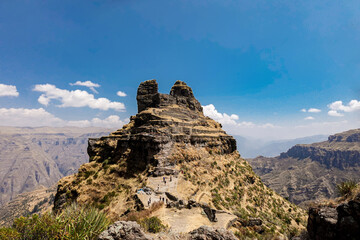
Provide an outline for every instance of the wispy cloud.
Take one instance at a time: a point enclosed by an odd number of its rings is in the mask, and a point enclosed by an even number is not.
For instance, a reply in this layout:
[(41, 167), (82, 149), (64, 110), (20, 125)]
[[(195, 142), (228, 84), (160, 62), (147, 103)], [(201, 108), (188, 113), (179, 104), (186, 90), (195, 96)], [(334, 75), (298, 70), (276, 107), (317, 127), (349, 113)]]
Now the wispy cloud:
[(321, 111), (321, 110), (316, 108), (312, 108), (306, 109), (304, 108), (299, 111), (303, 112), (316, 113), (320, 113)]
[(100, 85), (96, 83), (94, 83), (90, 81), (80, 82), (82, 81), (78, 81), (74, 83), (70, 83), (71, 86), (83, 86), (87, 87), (95, 93), (98, 93), (96, 89), (94, 89), (100, 87)]
[(12, 96), (16, 97), (19, 96), (19, 92), (17, 90), (16, 86), (12, 85), (1, 84), (0, 82), (0, 97), (5, 96)]
[(306, 120), (314, 120), (314, 117), (310, 116), (303, 118)]
[(85, 120), (69, 121), (59, 118), (48, 112), (42, 108), (35, 109), (17, 108), (0, 108), (0, 125), (5, 126), (33, 127), (49, 126), (58, 127), (68, 126), (87, 127), (95, 127), (116, 128), (120, 128), (130, 120), (128, 119), (121, 120), (119, 116), (115, 115), (111, 115), (104, 119), (96, 118), (89, 120)]
[(95, 98), (94, 95), (82, 90), (77, 90), (71, 91), (57, 88), (55, 85), (49, 84), (39, 84), (34, 87), (34, 91), (42, 92), (43, 94), (38, 98), (38, 102), (46, 106), (53, 100), (58, 100), (62, 103), (58, 107), (89, 107), (93, 109), (107, 110), (112, 109), (119, 111), (125, 111), (125, 105), (120, 102), (113, 102), (106, 98)]

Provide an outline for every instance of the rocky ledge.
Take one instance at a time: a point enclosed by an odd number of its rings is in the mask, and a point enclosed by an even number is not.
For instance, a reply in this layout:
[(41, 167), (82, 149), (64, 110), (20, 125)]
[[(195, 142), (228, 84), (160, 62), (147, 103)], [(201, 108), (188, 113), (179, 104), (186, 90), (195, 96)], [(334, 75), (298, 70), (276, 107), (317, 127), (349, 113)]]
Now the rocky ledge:
[(137, 170), (144, 170), (148, 164), (164, 169), (164, 167), (171, 166), (177, 163), (171, 161), (172, 150), (175, 144), (181, 144), (185, 148), (190, 145), (200, 147), (216, 148), (222, 153), (233, 153), (236, 149), (236, 142), (234, 138), (221, 129), (221, 125), (213, 120), (204, 116), (201, 105), (195, 98), (191, 88), (181, 81), (176, 81), (169, 94), (158, 93), (158, 85), (156, 80), (148, 80), (140, 84), (137, 93), (138, 115), (130, 117), (130, 122), (121, 129), (116, 131), (105, 137), (89, 139), (88, 152), (91, 161), (103, 162), (109, 159), (116, 162), (121, 159), (127, 159), (128, 169)]
[(360, 233), (360, 194), (355, 199), (335, 206), (321, 206), (311, 207), (309, 210), (309, 215), (307, 228), (310, 239), (321, 240), (326, 240), (359, 239)]

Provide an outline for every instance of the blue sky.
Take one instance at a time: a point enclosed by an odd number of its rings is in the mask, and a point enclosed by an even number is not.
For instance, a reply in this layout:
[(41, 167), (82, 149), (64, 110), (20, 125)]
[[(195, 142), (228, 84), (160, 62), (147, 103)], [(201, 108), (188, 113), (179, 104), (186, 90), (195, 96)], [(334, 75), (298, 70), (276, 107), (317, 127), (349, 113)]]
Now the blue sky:
[[(167, 93), (178, 78), (192, 87), (198, 100), (206, 107), (206, 114), (223, 123), (224, 128), (232, 134), (271, 139), (300, 137), (318, 134), (328, 134), (360, 126), (359, 118), (360, 114), (360, 47), (360, 1), (227, 1), (125, 1), (27, 1), (5, 0), (0, 2), (0, 85), (0, 124), (22, 126), (61, 125), (120, 127), (132, 115), (136, 114), (136, 89), (141, 81), (157, 78), (161, 92)], [(97, 86), (91, 89), (85, 86), (88, 80)], [(118, 91), (124, 92), (127, 96), (117, 96)], [(309, 108), (319, 109), (307, 112)]]

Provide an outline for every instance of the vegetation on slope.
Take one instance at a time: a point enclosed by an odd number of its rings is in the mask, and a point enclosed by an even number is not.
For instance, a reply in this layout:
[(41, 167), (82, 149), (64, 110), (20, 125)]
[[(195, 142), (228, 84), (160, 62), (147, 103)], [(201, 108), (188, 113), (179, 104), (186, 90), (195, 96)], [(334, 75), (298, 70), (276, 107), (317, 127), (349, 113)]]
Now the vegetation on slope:
[(47, 240), (51, 240), (56, 239), (61, 240), (90, 239), (96, 239), (99, 234), (107, 228), (110, 222), (106, 217), (105, 214), (92, 207), (88, 208), (80, 207), (76, 204), (72, 204), (63, 210), (61, 214), (56, 214), (48, 212), (41, 215), (34, 214), (34, 215), (26, 217), (21, 217), (15, 220), (11, 228), (0, 228), (0, 239), (9, 240), (36, 240), (40, 239)]

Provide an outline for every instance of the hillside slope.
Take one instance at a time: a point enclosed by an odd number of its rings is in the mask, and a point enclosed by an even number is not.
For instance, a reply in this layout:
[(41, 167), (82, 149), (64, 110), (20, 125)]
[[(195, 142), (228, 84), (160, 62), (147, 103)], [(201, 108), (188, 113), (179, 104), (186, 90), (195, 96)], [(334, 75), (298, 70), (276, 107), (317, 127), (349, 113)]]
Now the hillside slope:
[[(169, 95), (158, 93), (158, 87), (155, 79), (140, 83), (137, 96), (139, 114), (131, 117), (130, 122), (121, 129), (107, 136), (89, 140), (88, 152), (91, 161), (81, 166), (78, 173), (60, 180), (55, 198), (54, 209), (59, 211), (75, 200), (78, 204), (93, 205), (105, 211), (112, 220), (135, 220), (145, 216), (156, 216), (167, 226), (168, 234), (183, 234), (205, 225), (217, 228), (223, 227), (235, 232), (238, 237), (255, 237), (259, 238), (271, 235), (291, 235), (304, 228), (305, 212), (301, 209), (287, 201), (265, 186), (252, 170), (250, 166), (237, 152), (235, 139), (222, 130), (220, 124), (203, 115), (201, 104), (196, 100), (191, 89), (183, 82), (177, 81), (172, 88)], [(164, 203), (155, 208), (152, 203)]]
[(277, 157), (272, 158), (260, 157), (248, 160), (254, 170), (262, 179), (265, 183), (277, 192), (284, 197), (297, 204), (310, 200), (322, 198), (332, 198), (336, 197), (336, 193), (335, 188), (337, 184), (346, 180), (353, 179), (358, 180), (360, 176), (360, 129), (355, 129), (349, 131), (329, 136), (327, 141), (311, 144), (304, 144), (296, 145), (284, 153)]
[(75, 173), (80, 165), (88, 160), (88, 156), (86, 151), (88, 138), (100, 136), (107, 133), (108, 129), (94, 128), (77, 128), (73, 127), (59, 128), (51, 128), (47, 127), (35, 128), (0, 127), (0, 206), (5, 203), (15, 198), (18, 194), (34, 190), (41, 186), (48, 187), (52, 186), (62, 177)]

